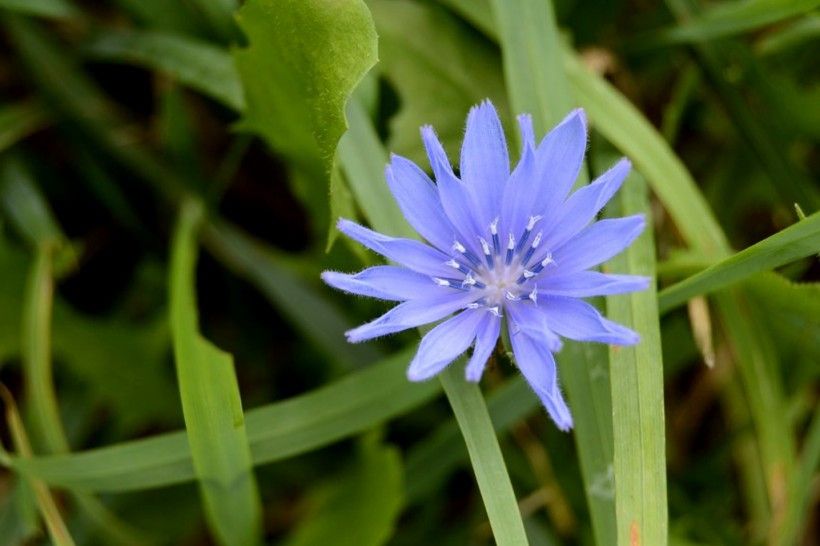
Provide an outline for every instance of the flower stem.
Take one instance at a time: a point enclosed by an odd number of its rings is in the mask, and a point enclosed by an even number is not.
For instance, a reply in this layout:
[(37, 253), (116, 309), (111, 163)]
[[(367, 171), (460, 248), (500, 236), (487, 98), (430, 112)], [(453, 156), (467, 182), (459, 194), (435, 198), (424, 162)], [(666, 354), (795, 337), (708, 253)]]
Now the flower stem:
[(487, 409), (484, 399), (478, 386), (464, 380), (462, 360), (447, 367), (439, 376), (467, 446), (472, 466), (484, 503), (495, 538), (499, 546), (519, 546), (528, 544), (516, 499)]

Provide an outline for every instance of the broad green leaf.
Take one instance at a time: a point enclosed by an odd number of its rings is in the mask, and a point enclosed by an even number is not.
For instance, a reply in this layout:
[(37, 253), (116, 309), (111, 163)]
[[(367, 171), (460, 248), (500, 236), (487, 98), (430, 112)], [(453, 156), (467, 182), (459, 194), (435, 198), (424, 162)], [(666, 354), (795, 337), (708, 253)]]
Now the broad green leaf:
[[(640, 343), (631, 347), (610, 347), (610, 380), (612, 392), (612, 418), (613, 424), (615, 500), (618, 545), (646, 544), (661, 545), (666, 543), (668, 531), (663, 380), (663, 368), (656, 288), (653, 282), (649, 289), (631, 294), (606, 297), (609, 319), (629, 326), (640, 335)], [(608, 262), (606, 269), (616, 272), (654, 277), (655, 256), (653, 231), (650, 224), (641, 236), (625, 251)], [(639, 175), (631, 175), (608, 208), (611, 215), (624, 216), (639, 213), (651, 216), (645, 182)]]
[(331, 481), (310, 494), (308, 500), (309, 508), (303, 519), (288, 539), (284, 541), (285, 546), (378, 546), (385, 543), (392, 534), (402, 503), (402, 469), (398, 449), (377, 443), (375, 436), (368, 436), (361, 442), (356, 459), (353, 463)]
[(753, 276), (743, 284), (753, 299), (755, 308), (759, 309), (775, 338), (780, 341), (787, 361), (790, 361), (790, 376), (800, 371), (792, 369), (801, 359), (807, 362), (809, 370), (814, 369), (817, 374), (817, 362), (820, 362), (820, 324), (817, 319), (820, 315), (820, 283), (795, 283), (777, 274), (770, 273)]
[(260, 134), (270, 146), (302, 169), (323, 180), (329, 175), (337, 144), (346, 128), (344, 110), (348, 97), (361, 78), (376, 61), (376, 33), (368, 11), (362, 0), (249, 0), (239, 11), (238, 20), (249, 42), (248, 46), (234, 51), (234, 56), (245, 91), (246, 109), (240, 125), (242, 129)]
[(237, 111), (244, 109), (244, 99), (240, 79), (232, 57), (227, 50), (201, 40), (168, 33), (153, 31), (123, 31), (109, 30), (98, 35), (87, 47), (87, 51), (94, 57), (105, 60), (136, 64), (171, 75), (181, 83), (189, 86), (223, 103)]
[[(270, 463), (307, 452), (370, 429), (374, 426), (411, 410), (428, 401), (440, 392), (437, 382), (409, 383), (404, 372), (413, 352), (405, 350), (361, 371), (350, 374), (336, 382), (291, 399), (250, 410), (244, 417), (254, 465)], [(38, 457), (29, 460), (13, 459), (14, 466), (52, 485), (79, 490), (117, 492), (164, 486), (191, 481), (195, 477), (186, 432), (180, 431), (62, 456)]]
[(820, 0), (732, 0), (719, 3), (689, 22), (665, 31), (662, 36), (666, 40), (673, 42), (687, 42), (712, 40), (747, 32), (810, 12), (820, 7)]
[(694, 296), (710, 293), (739, 281), (758, 272), (773, 269), (798, 259), (820, 252), (820, 211), (812, 215), (752, 246), (747, 248), (695, 275), (660, 292), (658, 304), (660, 312), (665, 312), (685, 302)]
[(23, 14), (34, 15), (52, 18), (64, 18), (73, 17), (79, 14), (78, 10), (67, 0), (0, 0), (0, 9), (19, 12)]
[(193, 464), (203, 498), (207, 518), (214, 534), (220, 543), (227, 545), (244, 545), (259, 544), (261, 536), (261, 505), (253, 472), (240, 395), (231, 357), (214, 346), (199, 334), (195, 289), (195, 271), (199, 228), (201, 224), (203, 212), (201, 204), (194, 201), (184, 201), (173, 240), (169, 285), (170, 299), (170, 318), (180, 395)]
[(42, 105), (34, 101), (27, 101), (0, 107), (0, 151), (4, 151), (29, 135), (42, 128), (48, 121), (46, 112)]
[(423, 165), (428, 164), (419, 133), (420, 126), (427, 124), (433, 125), (451, 159), (457, 159), (463, 137), (466, 115), (470, 107), (489, 97), (493, 101), (503, 119), (509, 119), (498, 53), (463, 24), (439, 7), (404, 0), (396, 1), (379, 0), (370, 3), (379, 34), (380, 69), (394, 87), (401, 101), (400, 109), (390, 123), (391, 137), (389, 144), (390, 149)]
[(464, 359), (458, 359), (439, 374), (440, 379), (462, 433), (472, 465), (473, 472), (481, 493), (496, 543), (500, 546), (514, 545), (519, 546), (528, 544), (517, 502), (494, 431), (484, 399), (478, 386), (465, 380), (463, 366)]

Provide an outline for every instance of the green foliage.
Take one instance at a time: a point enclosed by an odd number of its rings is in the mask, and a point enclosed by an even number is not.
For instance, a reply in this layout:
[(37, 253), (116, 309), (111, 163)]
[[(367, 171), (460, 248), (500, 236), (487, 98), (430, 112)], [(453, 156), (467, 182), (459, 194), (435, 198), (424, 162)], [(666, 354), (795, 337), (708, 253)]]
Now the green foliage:
[[(0, 370), (5, 412), (0, 457), (0, 544), (357, 544), (707, 545), (788, 545), (817, 543), (816, 477), (820, 455), (820, 420), (816, 414), (820, 355), (816, 141), (818, 137), (817, 0), (667, 0), (665, 6), (631, 0), (606, 3), (481, 0), (119, 0), (103, 3), (62, 0), (0, 0), (4, 55), (0, 62)], [(413, 332), (366, 344), (347, 344), (343, 332), (384, 310), (384, 304), (334, 295), (318, 281), (321, 270), (353, 271), (376, 262), (373, 254), (341, 243), (324, 252), (336, 216), (351, 217), (387, 233), (414, 237), (383, 180), (383, 168), (391, 151), (427, 165), (418, 129), (433, 124), (453, 161), (458, 156), (467, 109), (487, 97), (500, 109), (514, 159), (519, 144), (513, 116), (530, 111), (539, 137), (574, 106), (584, 107), (591, 126), (589, 165), (578, 184), (613, 162), (613, 148), (630, 159), (636, 169), (606, 214), (644, 212), (653, 227), (606, 270), (659, 276), (658, 289), (594, 302), (643, 335), (633, 349), (569, 343), (557, 357), (577, 427), (570, 436), (555, 430), (500, 345), (480, 387), (464, 383), (459, 362), (439, 382), (409, 383), (404, 373), (419, 337)]]
[(221, 351), (199, 334), (195, 289), (197, 233), (202, 220), (202, 205), (194, 201), (184, 201), (173, 240), (170, 273), (170, 320), (180, 395), (193, 464), (204, 502), (206, 515), (214, 533), (222, 545), (250, 545), (258, 543), (261, 535), (261, 505), (253, 472), (240, 395), (230, 355)]
[(249, 43), (247, 47), (235, 50), (234, 55), (244, 85), (247, 107), (239, 127), (262, 135), (271, 147), (286, 156), (295, 164), (309, 173), (324, 178), (328, 175), (338, 141), (346, 127), (344, 109), (348, 96), (367, 70), (376, 62), (376, 33), (367, 9), (361, 0), (330, 1), (326, 0), (250, 0), (238, 13), (239, 21)]

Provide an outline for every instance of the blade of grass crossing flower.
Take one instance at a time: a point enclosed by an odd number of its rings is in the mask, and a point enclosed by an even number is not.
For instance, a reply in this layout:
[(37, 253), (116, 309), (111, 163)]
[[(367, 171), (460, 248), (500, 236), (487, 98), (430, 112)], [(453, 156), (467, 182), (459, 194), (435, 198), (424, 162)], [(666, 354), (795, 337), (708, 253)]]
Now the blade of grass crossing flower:
[[(573, 107), (573, 101), (570, 85), (563, 71), (560, 39), (551, 3), (532, 0), (517, 0), (513, 2), (493, 0), (492, 5), (504, 61), (506, 81), (514, 112), (532, 112), (538, 130), (537, 137), (556, 123)], [(606, 349), (585, 344), (568, 343), (557, 356), (561, 378), (565, 386), (574, 415), (575, 435), (595, 537), (598, 544), (615, 544), (615, 515), (612, 484), (612, 432), (610, 391)], [(578, 184), (586, 183), (587, 179), (582, 170)]]
[(493, 0), (491, 3), (501, 44), (505, 77), (513, 111), (517, 113), (528, 113), (532, 115), (536, 135), (542, 135), (561, 120), (573, 106), (570, 88), (566, 79), (561, 73), (561, 52), (558, 32), (551, 4), (547, 2), (528, 0)]
[(462, 359), (446, 368), (439, 376), (464, 438), (478, 485), (481, 492), (496, 542), (499, 546), (528, 544), (520, 512), (487, 409), (484, 399), (477, 385), (464, 380)]
[(253, 471), (239, 392), (231, 358), (199, 335), (195, 291), (195, 272), (198, 231), (202, 220), (203, 210), (200, 202), (185, 200), (182, 205), (172, 245), (170, 280), (171, 313), (170, 318), (180, 394), (194, 468), (198, 479), (208, 521), (213, 533), (222, 545), (250, 545), (259, 543), (261, 534), (261, 507)]
[[(43, 482), (37, 479), (25, 476), (26, 483), (33, 489), (35, 499), (52, 540), (56, 546), (71, 546), (75, 544), (66, 526), (54, 500), (50, 492)], [(6, 407), (6, 419), (11, 437), (18, 455), (23, 458), (29, 458), (33, 455), (30, 443), (12, 395), (4, 385), (0, 384), (0, 394)], [(0, 456), (7, 459), (8, 453), (0, 446)]]
[[(438, 382), (409, 383), (404, 372), (413, 352), (405, 350), (363, 370), (349, 374), (337, 382), (290, 399), (250, 410), (245, 417), (248, 438), (254, 465), (266, 464), (302, 454), (367, 430), (429, 401), (441, 391)], [(116, 492), (151, 488), (187, 482), (195, 478), (189, 445), (184, 430), (72, 454), (35, 458), (30, 460), (14, 459), (12, 466), (54, 485), (80, 490)]]
[[(611, 296), (606, 299), (609, 318), (617, 322), (629, 325), (642, 337), (637, 345), (629, 347), (610, 347), (610, 378), (612, 393), (612, 412), (614, 447), (615, 499), (618, 545), (643, 544), (661, 545), (667, 542), (666, 458), (665, 447), (662, 355), (655, 288), (654, 284), (647, 290), (626, 295)], [(654, 277), (655, 256), (652, 228), (647, 228), (634, 244), (609, 262), (608, 267), (614, 271)], [(642, 213), (649, 216), (649, 206), (645, 181), (633, 173), (615, 197), (609, 211), (618, 216)]]
[(694, 296), (710, 293), (735, 283), (760, 271), (770, 270), (801, 258), (812, 255), (820, 251), (820, 211), (777, 233), (712, 266), (705, 270), (661, 291), (659, 295), (659, 311), (663, 313), (685, 302)]

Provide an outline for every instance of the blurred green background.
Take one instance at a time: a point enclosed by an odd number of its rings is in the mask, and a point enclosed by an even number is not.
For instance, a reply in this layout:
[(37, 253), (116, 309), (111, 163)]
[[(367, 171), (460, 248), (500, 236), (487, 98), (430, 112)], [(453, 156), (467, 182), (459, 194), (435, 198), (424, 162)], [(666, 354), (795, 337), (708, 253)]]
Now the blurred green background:
[[(695, 0), (511, 2), (505, 12), (528, 23), (523, 7), (554, 12), (560, 30), (522, 26), (520, 46), (534, 58), (558, 59), (545, 73), (513, 71), (514, 34), (496, 28), (504, 2), (461, 0), (103, 0), (0, 0), (0, 382), (5, 385), (0, 480), (0, 544), (237, 544), (338, 545), (491, 544), (493, 537), (457, 425), (436, 381), (411, 386), (403, 377), (417, 333), (348, 346), (342, 332), (387, 309), (383, 303), (334, 294), (318, 280), (322, 269), (353, 271), (378, 259), (336, 236), (331, 226), (339, 215), (401, 230), (403, 224), (380, 176), (389, 149), (427, 166), (417, 128), (434, 124), (452, 158), (457, 157), (468, 108), (487, 97), (498, 106), (514, 150), (513, 119), (528, 90), (549, 89), (561, 83), (591, 117), (590, 175), (627, 154), (649, 187), (659, 288), (667, 287), (785, 229), (796, 230), (729, 268), (735, 276), (673, 299), (661, 293), (661, 337), (665, 426), (657, 430), (665, 459), (670, 545), (816, 544), (820, 541), (818, 381), (820, 374), (820, 232), (817, 219), (820, 122), (820, 2), (760, 0), (701, 2)], [(558, 432), (500, 351), (482, 383), (531, 545), (631, 544), (615, 534), (615, 474), (610, 429), (579, 437)], [(541, 133), (567, 112), (553, 103), (536, 121)], [(532, 37), (545, 35), (561, 46), (549, 53)], [(572, 387), (568, 386), (572, 411), (584, 413)], [(687, 299), (720, 288), (715, 297)]]

